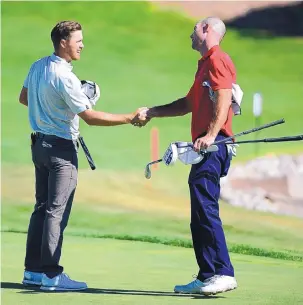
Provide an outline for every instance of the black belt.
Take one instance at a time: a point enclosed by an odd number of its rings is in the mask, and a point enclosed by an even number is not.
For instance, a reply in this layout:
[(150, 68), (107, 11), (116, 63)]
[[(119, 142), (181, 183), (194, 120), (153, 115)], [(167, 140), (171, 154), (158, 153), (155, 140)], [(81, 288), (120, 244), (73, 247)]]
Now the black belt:
[(44, 138), (44, 136), (47, 135), (39, 132), (34, 132), (34, 135), (38, 138)]
[(33, 132), (33, 134), (34, 136), (35, 134), (36, 138), (42, 138), (49, 137), (61, 139), (68, 141), (73, 141), (75, 140), (69, 139), (65, 139), (67, 138), (60, 137), (56, 135), (49, 134), (45, 134), (40, 132)]

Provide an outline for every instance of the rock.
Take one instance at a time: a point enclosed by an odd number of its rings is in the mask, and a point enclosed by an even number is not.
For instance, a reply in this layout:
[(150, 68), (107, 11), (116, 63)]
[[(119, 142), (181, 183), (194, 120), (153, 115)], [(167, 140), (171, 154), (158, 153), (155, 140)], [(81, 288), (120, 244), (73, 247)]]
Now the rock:
[(245, 164), (233, 164), (228, 175), (221, 179), (221, 199), (232, 205), (262, 211), (288, 215), (295, 215), (303, 218), (303, 155), (296, 156), (284, 155), (279, 156), (263, 157), (249, 161)]

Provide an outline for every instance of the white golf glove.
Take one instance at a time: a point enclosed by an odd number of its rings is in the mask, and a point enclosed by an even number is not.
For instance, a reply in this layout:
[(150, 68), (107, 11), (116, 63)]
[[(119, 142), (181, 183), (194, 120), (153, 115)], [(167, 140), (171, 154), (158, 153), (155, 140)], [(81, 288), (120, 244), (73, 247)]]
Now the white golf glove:
[(84, 93), (88, 98), (92, 107), (96, 105), (97, 102), (100, 97), (100, 89), (98, 85), (95, 82), (87, 80), (81, 80), (81, 88)]
[[(240, 115), (241, 113), (241, 104), (243, 97), (243, 92), (239, 85), (233, 83), (232, 86), (232, 109), (234, 114), (236, 115)], [(210, 85), (209, 81), (204, 81), (201, 86), (208, 87), (209, 91), (209, 96), (211, 100), (211, 101), (216, 102), (215, 94)]]

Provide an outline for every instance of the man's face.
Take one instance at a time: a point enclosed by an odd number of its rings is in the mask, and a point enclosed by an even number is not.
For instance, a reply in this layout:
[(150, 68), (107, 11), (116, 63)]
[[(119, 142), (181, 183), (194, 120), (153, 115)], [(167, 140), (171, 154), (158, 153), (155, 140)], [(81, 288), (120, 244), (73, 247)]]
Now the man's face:
[(205, 41), (206, 37), (205, 25), (200, 24), (202, 23), (197, 23), (194, 28), (194, 30), (190, 37), (192, 41), (192, 48), (195, 50), (200, 51), (203, 43)]
[(73, 60), (79, 60), (80, 58), (80, 54), (83, 48), (84, 48), (82, 31), (80, 30), (71, 33), (69, 38), (65, 41), (65, 51), (72, 61)]

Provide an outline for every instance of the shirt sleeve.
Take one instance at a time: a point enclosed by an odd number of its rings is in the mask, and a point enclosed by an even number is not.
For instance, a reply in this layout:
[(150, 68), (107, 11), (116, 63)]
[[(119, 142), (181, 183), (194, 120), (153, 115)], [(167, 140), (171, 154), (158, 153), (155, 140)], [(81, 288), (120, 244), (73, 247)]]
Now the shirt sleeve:
[(233, 79), (232, 74), (226, 62), (222, 58), (218, 58), (218, 59), (213, 60), (210, 66), (209, 76), (210, 78), (210, 84), (211, 88), (215, 91), (221, 89), (232, 89), (232, 87)]
[(81, 88), (81, 83), (79, 79), (73, 74), (66, 76), (61, 76), (60, 78), (59, 87), (60, 95), (61, 93), (63, 99), (69, 107), (74, 114), (78, 114), (88, 109), (92, 108), (88, 98), (84, 93)]
[(25, 80), (24, 79), (23, 87), (28, 88), (29, 78), (30, 75), (34, 65), (34, 63), (31, 67)]
[(29, 74), (28, 74), (23, 84), (23, 87), (28, 88), (28, 82)]
[(187, 102), (191, 104), (193, 103), (194, 95), (194, 84), (193, 84), (190, 89), (185, 98), (186, 98)]

